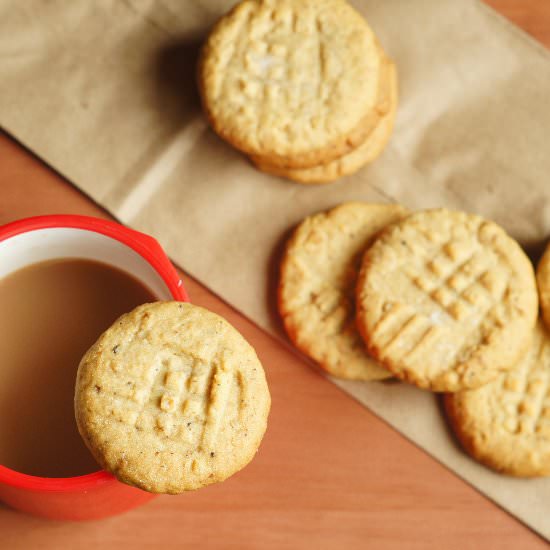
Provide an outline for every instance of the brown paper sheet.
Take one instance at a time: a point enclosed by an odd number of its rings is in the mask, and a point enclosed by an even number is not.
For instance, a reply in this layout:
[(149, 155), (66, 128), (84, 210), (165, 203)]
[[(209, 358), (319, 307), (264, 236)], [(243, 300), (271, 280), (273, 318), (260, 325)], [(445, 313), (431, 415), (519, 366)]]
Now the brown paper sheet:
[[(347, 200), (398, 201), (411, 208), (444, 206), (477, 212), (502, 224), (534, 254), (550, 233), (550, 157), (548, 143), (550, 128), (550, 57), (547, 51), (475, 0), (355, 0), (355, 5), (363, 12), (398, 65), (402, 97), (395, 132), (389, 148), (373, 166), (330, 186), (307, 187), (264, 175), (209, 131), (200, 113), (193, 70), (198, 49), (208, 27), (233, 3), (224, 1), (138, 0), (49, 0), (0, 0), (0, 124), (122, 221), (157, 237), (177, 263), (267, 330), (281, 336), (273, 306), (273, 275), (277, 252), (288, 230), (306, 215)], [(378, 415), (545, 537), (550, 538), (550, 479), (525, 481), (497, 475), (475, 463), (458, 450), (449, 435), (434, 396), (401, 384), (334, 382)]]

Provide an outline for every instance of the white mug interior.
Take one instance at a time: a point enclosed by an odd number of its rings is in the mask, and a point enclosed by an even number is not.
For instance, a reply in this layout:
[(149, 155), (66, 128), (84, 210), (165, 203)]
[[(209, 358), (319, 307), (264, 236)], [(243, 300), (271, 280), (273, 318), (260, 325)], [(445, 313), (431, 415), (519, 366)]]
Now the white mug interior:
[(71, 228), (43, 228), (19, 234), (0, 242), (0, 279), (24, 267), (43, 261), (66, 258), (95, 260), (116, 268), (132, 276), (146, 286), (158, 300), (168, 300), (173, 299), (170, 290), (158, 272), (150, 265), (148, 261), (130, 247), (111, 237), (85, 229)]

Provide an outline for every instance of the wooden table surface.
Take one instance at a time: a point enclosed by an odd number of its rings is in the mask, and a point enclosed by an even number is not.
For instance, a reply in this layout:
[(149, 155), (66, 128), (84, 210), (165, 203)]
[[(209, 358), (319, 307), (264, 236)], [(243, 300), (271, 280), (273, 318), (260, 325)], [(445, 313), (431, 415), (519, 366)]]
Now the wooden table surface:
[[(198, 283), (185, 276), (192, 301), (224, 315), (252, 342), (267, 370), (273, 401), (268, 433), (255, 460), (246, 469), (222, 484), (177, 497), (163, 496), (141, 508), (115, 518), (93, 522), (78, 523), (49, 521), (22, 515), (0, 505), (0, 545), (1, 549), (92, 548), (183, 548), (197, 545), (201, 548), (393, 548), (397, 549), (546, 548), (544, 541), (362, 407)], [(103, 216), (107, 215), (8, 137), (0, 135), (0, 224), (25, 216), (49, 213), (74, 213)], [(486, 2), (550, 47), (550, 0), (490, 0)]]

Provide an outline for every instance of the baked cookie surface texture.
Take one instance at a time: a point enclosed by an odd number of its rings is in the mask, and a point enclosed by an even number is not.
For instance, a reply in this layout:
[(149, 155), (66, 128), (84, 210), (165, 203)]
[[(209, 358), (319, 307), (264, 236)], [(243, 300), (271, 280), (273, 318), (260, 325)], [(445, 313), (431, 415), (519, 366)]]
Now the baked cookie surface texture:
[(346, 154), (325, 164), (303, 169), (291, 169), (270, 165), (257, 158), (253, 157), (251, 159), (258, 168), (264, 172), (283, 177), (305, 184), (316, 184), (332, 182), (342, 177), (353, 174), (366, 165), (371, 163), (382, 153), (392, 134), (398, 102), (398, 91), (397, 74), (395, 66), (392, 62), (386, 60), (382, 76), (382, 89), (377, 108), (380, 118), (364, 142)]
[(360, 259), (365, 249), (382, 228), (406, 215), (406, 210), (397, 205), (358, 203), (346, 203), (331, 210), (308, 217), (297, 227), (287, 244), (281, 266), (279, 290), (279, 310), (289, 337), (300, 350), (313, 359), (325, 370), (335, 376), (348, 379), (369, 380), (388, 378), (392, 375), (368, 355), (355, 326), (354, 290)]
[(255, 455), (266, 428), (270, 397), (263, 369), (253, 349), (231, 325), (217, 315), (197, 306), (179, 302), (158, 302), (141, 306), (119, 318), (98, 340), (83, 357), (78, 371), (75, 395), (75, 414), (80, 433), (97, 461), (122, 481), (148, 491), (174, 494), (222, 481), (245, 466)]
[(476, 459), (499, 472), (522, 477), (550, 476), (550, 335), (540, 322), (536, 329), (532, 343), (527, 354), (514, 368), (483, 387), (445, 396), (445, 407), (454, 430), (463, 447)]
[(380, 75), (381, 57), (375, 36), (363, 17), (344, 0), (244, 0), (215, 25), (203, 48), (199, 65), (199, 86), (205, 111), (215, 131), (235, 147), (246, 153), (261, 157), (264, 162), (289, 168), (307, 168), (343, 155), (364, 141), (372, 129), (367, 123), (375, 111)]
[(479, 387), (515, 365), (528, 348), (538, 313), (538, 302), (533, 269), (529, 260), (518, 244), (498, 225), (475, 215), (441, 209), (416, 213), (387, 228), (365, 254), (357, 286), (357, 321), (359, 330), (371, 354), (399, 378), (430, 390), (450, 392)]

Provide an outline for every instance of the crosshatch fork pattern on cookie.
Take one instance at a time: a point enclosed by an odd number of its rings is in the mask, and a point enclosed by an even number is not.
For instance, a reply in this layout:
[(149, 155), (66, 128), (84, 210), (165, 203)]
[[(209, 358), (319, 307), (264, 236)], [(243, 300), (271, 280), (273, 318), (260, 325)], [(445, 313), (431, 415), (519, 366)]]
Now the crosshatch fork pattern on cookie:
[(484, 255), (478, 251), (468, 255), (462, 262), (452, 242), (448, 242), (442, 248), (443, 253), (439, 253), (426, 264), (425, 272), (421, 275), (410, 269), (408, 274), (412, 283), (425, 293), (446, 313), (456, 320), (461, 321), (473, 307), (480, 307), (485, 308), (498, 302), (506, 293), (507, 289), (506, 276), (502, 277), (503, 270), (497, 270), (495, 266), (489, 267), (484, 259)]
[(523, 362), (500, 380), (502, 395), (500, 402), (502, 416), (500, 420), (503, 427), (511, 433), (533, 434), (550, 439), (550, 340), (547, 334), (543, 336), (537, 336), (528, 360)]
[(511, 367), (528, 345), (536, 314), (536, 291), (531, 265), (521, 248), (497, 225), (476, 216), (443, 210), (436, 210), (417, 213), (388, 229), (365, 255), (358, 283), (358, 324), (370, 351), (396, 375), (420, 386), (438, 391), (453, 391), (477, 387), (495, 378), (498, 373)]
[[(433, 312), (428, 318), (424, 315), (419, 316), (414, 307), (405, 305), (391, 304), (386, 315), (381, 318), (372, 333), (380, 338), (384, 332), (386, 340), (383, 344), (387, 353), (390, 346), (395, 348), (399, 341), (421, 324), (426, 327), (415, 345), (408, 349), (408, 353), (418, 352), (417, 346), (427, 346), (435, 341), (440, 334), (437, 327), (446, 315), (458, 322), (462, 321), (476, 309), (478, 318), (476, 324), (470, 327), (470, 332), (476, 330), (487, 317), (492, 317), (497, 326), (502, 324), (494, 308), (506, 294), (508, 287), (506, 274), (495, 266), (490, 267), (484, 255), (478, 251), (468, 254), (462, 262), (459, 253), (451, 253), (453, 242), (447, 242), (431, 259), (425, 262), (420, 270), (416, 267), (405, 267), (405, 272), (411, 284), (432, 301), (441, 312), (441, 316)], [(394, 330), (388, 331), (389, 327), (397, 322), (397, 318), (405, 316), (404, 320)]]
[(346, 3), (335, 0), (322, 0), (306, 3), (276, 1), (260, 3), (246, 0), (237, 4), (213, 29), (204, 47), (199, 66), (199, 86), (208, 118), (216, 131), (231, 144), (248, 154), (259, 156), (264, 163), (291, 168), (307, 168), (328, 162), (348, 152), (353, 144), (357, 145), (363, 142), (372, 129), (369, 122), (376, 106), (381, 69), (381, 57), (375, 36), (362, 16)]
[(549, 476), (550, 469), (550, 338), (540, 321), (533, 333), (533, 339), (525, 356), (509, 371), (500, 375), (497, 379), (477, 389), (450, 394), (445, 397), (445, 406), (453, 428), (464, 447), (473, 457), (497, 471), (521, 477)]
[(152, 492), (176, 494), (222, 481), (252, 461), (265, 432), (271, 401), (263, 368), (253, 349), (227, 321), (203, 308), (179, 302), (155, 302), (141, 305), (115, 322), (86, 353), (79, 366), (75, 395), (75, 415), (79, 430), (98, 462), (124, 482)]
[(115, 406), (111, 409), (111, 416), (118, 421), (141, 430), (154, 430), (165, 437), (186, 444), (199, 441), (202, 448), (214, 446), (221, 423), (225, 420), (225, 413), (231, 394), (236, 395), (232, 401), (238, 405), (242, 402), (242, 376), (240, 372), (232, 373), (225, 370), (218, 364), (207, 364), (196, 358), (189, 357), (182, 361), (182, 357), (167, 353), (158, 363), (147, 370), (143, 379), (127, 378), (125, 385), (113, 392)]

